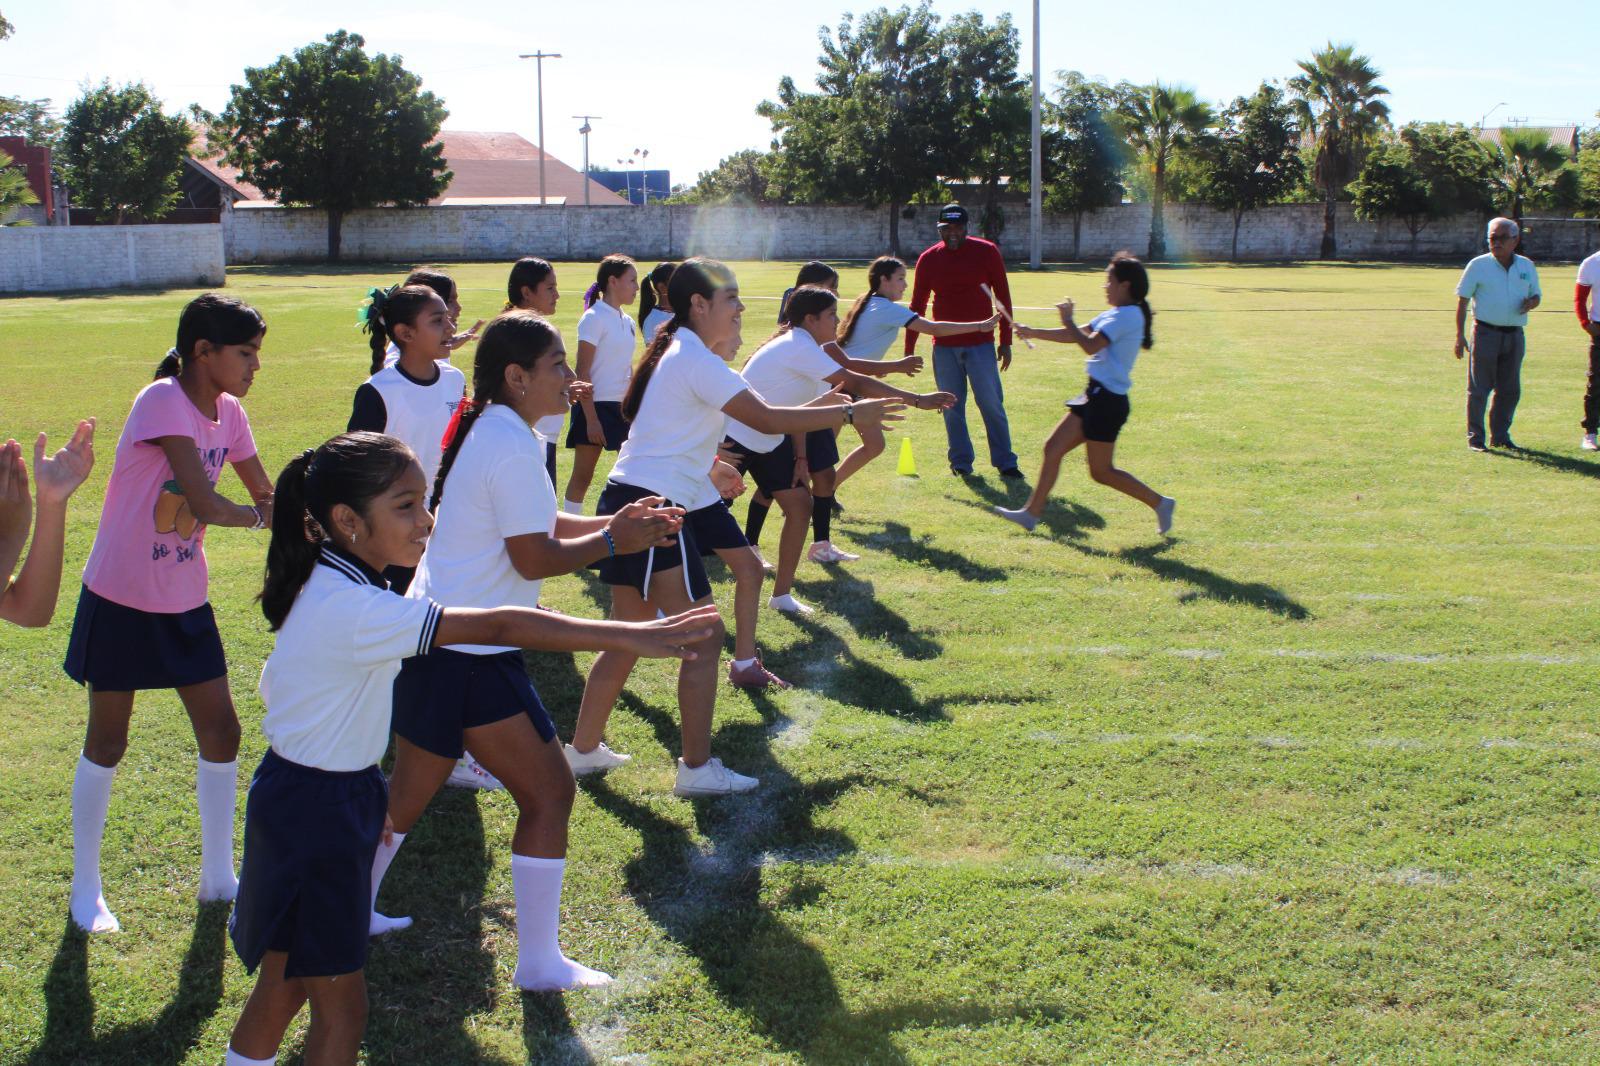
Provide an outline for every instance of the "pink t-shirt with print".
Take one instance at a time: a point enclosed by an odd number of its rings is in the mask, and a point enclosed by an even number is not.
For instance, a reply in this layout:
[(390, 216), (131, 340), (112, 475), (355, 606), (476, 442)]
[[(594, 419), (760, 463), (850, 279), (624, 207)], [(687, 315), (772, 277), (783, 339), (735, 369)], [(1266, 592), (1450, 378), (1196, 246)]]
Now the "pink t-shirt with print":
[(84, 585), (107, 600), (150, 613), (178, 613), (199, 607), (208, 600), (208, 572), (203, 547), (205, 525), (194, 519), (157, 438), (175, 436), (193, 439), (210, 484), (216, 485), (226, 463), (238, 463), (257, 454), (246, 413), (236, 398), (225, 393), (217, 399), (217, 421), (209, 420), (188, 398), (175, 376), (151, 383), (138, 394), (119, 439), (97, 535), (83, 574)]

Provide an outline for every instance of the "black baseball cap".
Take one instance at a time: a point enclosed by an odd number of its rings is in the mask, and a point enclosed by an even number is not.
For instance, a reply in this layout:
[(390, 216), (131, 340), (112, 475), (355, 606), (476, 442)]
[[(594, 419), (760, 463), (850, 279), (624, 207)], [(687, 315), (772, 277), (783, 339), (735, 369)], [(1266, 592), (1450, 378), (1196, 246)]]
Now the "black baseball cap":
[(964, 207), (958, 203), (951, 203), (943, 207), (938, 214), (938, 225), (953, 224), (967, 224), (969, 219), (968, 213)]

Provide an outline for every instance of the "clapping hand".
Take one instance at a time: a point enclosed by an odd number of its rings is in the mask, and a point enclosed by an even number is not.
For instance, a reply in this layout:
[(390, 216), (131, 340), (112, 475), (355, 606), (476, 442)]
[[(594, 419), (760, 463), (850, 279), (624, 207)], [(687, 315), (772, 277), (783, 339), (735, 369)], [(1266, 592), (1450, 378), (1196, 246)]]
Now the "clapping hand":
[(52, 457), (46, 458), (46, 434), (40, 433), (34, 445), (33, 470), (40, 503), (64, 504), (71, 495), (86, 479), (94, 464), (93, 441), (96, 422), (91, 418), (79, 422), (69, 442)]
[(667, 501), (658, 495), (639, 499), (623, 506), (610, 519), (605, 528), (611, 533), (617, 555), (629, 554), (655, 547), (665, 547), (673, 544), (673, 537), (681, 527), (685, 511), (682, 507), (665, 506)]

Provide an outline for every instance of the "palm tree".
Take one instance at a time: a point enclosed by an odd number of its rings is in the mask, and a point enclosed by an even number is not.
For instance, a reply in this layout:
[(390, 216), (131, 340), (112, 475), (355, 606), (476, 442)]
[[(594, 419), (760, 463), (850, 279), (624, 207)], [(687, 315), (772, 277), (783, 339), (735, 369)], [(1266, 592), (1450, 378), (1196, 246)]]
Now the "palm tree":
[(1492, 179), (1499, 200), (1511, 218), (1520, 224), (1524, 207), (1530, 201), (1538, 201), (1557, 195), (1569, 155), (1539, 130), (1520, 128), (1502, 128), (1495, 160), (1498, 170)]
[(36, 204), (38, 200), (28, 183), (25, 171), (13, 166), (13, 158), (4, 152), (0, 152), (0, 224), (8, 224), (3, 221), (21, 207)]
[(1119, 105), (1117, 116), (1129, 143), (1141, 155), (1153, 174), (1152, 211), (1148, 258), (1155, 260), (1165, 256), (1164, 206), (1167, 168), (1175, 152), (1191, 145), (1215, 122), (1212, 110), (1188, 87), (1157, 83), (1136, 87), (1126, 94)]
[(1324, 193), (1325, 213), (1321, 257), (1327, 259), (1336, 258), (1335, 215), (1337, 198), (1357, 175), (1365, 149), (1377, 132), (1388, 123), (1389, 110), (1379, 97), (1388, 95), (1388, 89), (1377, 83), (1378, 73), (1367, 56), (1355, 54), (1353, 44), (1328, 44), (1308, 60), (1296, 61), (1303, 73), (1288, 80), (1302, 128), (1314, 132), (1316, 148), (1312, 180)]

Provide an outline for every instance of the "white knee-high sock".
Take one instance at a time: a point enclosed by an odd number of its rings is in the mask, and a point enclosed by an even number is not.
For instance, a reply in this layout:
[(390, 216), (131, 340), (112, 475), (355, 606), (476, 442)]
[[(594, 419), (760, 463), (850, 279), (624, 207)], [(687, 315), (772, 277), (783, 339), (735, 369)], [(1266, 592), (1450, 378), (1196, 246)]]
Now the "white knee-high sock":
[(263, 1059), (249, 1058), (233, 1050), (230, 1046), (227, 1050), (223, 1066), (272, 1066), (276, 1061), (276, 1055)]
[(511, 862), (518, 931), (518, 963), (514, 979), (517, 986), (528, 991), (604, 986), (612, 981), (611, 975), (581, 965), (565, 957), (560, 950), (558, 940), (559, 909), (565, 863), (565, 859), (547, 859), (513, 854)]
[(201, 824), (201, 868), (198, 897), (201, 902), (232, 901), (237, 895), (238, 883), (234, 868), (233, 839), (237, 786), (237, 759), (222, 764), (199, 758), (197, 768), (196, 790)]
[(389, 917), (378, 912), (376, 903), (383, 878), (405, 838), (406, 834), (394, 832), (390, 843), (386, 844), (380, 840), (375, 856), (371, 876), (371, 912), (369, 920), (369, 936), (376, 936), (409, 927), (412, 923), (411, 917)]
[(89, 933), (119, 932), (120, 924), (103, 899), (99, 864), (102, 840), (115, 772), (115, 767), (103, 767), (80, 755), (72, 790), (72, 816), (74, 843), (74, 872), (69, 905), (71, 915), (76, 924)]

